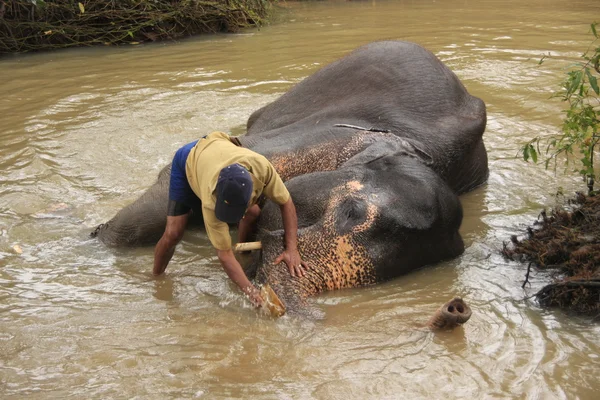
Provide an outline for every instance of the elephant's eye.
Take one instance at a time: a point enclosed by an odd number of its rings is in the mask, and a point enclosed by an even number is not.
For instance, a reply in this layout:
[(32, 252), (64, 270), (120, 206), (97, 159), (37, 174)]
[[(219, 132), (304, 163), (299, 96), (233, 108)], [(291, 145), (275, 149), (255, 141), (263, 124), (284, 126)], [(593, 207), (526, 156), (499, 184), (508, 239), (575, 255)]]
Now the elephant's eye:
[(347, 233), (354, 227), (364, 222), (366, 218), (367, 209), (367, 205), (364, 200), (350, 197), (345, 199), (339, 204), (335, 213), (335, 223), (338, 233), (343, 234)]

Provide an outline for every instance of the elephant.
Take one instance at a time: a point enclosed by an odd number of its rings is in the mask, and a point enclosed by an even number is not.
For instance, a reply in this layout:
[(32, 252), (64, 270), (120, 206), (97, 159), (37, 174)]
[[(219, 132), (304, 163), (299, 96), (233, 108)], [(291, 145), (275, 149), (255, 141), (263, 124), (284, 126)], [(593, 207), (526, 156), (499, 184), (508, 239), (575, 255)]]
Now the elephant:
[[(277, 206), (269, 202), (263, 207), (256, 234), (262, 245), (262, 255), (254, 258), (248, 267), (258, 282), (270, 284), (289, 310), (307, 310), (307, 298), (323, 291), (370, 285), (391, 279), (420, 267), (458, 256), (465, 250), (459, 230), (462, 219), (462, 209), (458, 196), (485, 183), (488, 176), (487, 154), (483, 141), (486, 122), (486, 109), (482, 100), (469, 94), (456, 75), (429, 51), (414, 43), (399, 41), (383, 41), (365, 45), (305, 79), (275, 101), (254, 112), (247, 121), (247, 134), (238, 138), (242, 145), (267, 157), (283, 179), (295, 203), (298, 216), (298, 244), (301, 255), (310, 266), (305, 277), (291, 277), (285, 265), (271, 263), (283, 246), (282, 222)], [(165, 225), (168, 184), (168, 165), (159, 175), (157, 182), (135, 202), (122, 210), (107, 223), (99, 226), (93, 234), (109, 245), (138, 245), (157, 241)]]

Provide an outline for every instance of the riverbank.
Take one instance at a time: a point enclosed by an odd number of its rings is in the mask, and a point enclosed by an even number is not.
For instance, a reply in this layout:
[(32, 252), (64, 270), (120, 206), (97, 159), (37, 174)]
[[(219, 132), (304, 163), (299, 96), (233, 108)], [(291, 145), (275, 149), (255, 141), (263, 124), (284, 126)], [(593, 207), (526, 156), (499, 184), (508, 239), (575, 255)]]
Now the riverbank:
[(235, 32), (245, 27), (258, 26), (264, 23), (271, 7), (271, 0), (178, 0), (174, 1), (160, 0), (115, 1), (101, 0), (88, 0), (79, 2), (67, 0), (44, 1), (40, 0), (0, 0), (0, 54), (28, 52), (82, 46), (137, 44), (142, 42), (178, 39), (202, 33)]
[[(528, 238), (521, 240), (514, 236), (511, 238), (512, 244), (505, 244), (503, 251), (504, 256), (512, 260), (530, 263), (530, 267), (534, 266), (542, 270), (555, 271), (555, 281), (544, 287), (535, 295), (542, 306), (558, 307), (595, 316), (600, 313), (600, 196), (590, 197), (578, 193), (576, 198), (569, 202), (568, 207), (553, 210), (549, 216), (544, 210), (527, 232)], [(528, 270), (524, 285), (527, 283), (531, 270)]]

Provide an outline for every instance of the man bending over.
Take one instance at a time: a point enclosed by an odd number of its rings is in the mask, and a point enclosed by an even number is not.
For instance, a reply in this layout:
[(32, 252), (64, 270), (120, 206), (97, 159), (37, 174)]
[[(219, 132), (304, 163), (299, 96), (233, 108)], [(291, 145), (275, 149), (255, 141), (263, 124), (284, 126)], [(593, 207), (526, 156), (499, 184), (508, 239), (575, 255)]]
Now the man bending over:
[(257, 306), (262, 305), (262, 299), (258, 290), (249, 280), (233, 253), (228, 224), (238, 223), (238, 242), (246, 241), (261, 211), (257, 203), (262, 194), (280, 206), (285, 234), (285, 248), (282, 254), (275, 260), (275, 264), (285, 261), (292, 276), (303, 276), (306, 265), (301, 259), (297, 249), (297, 219), (295, 207), (288, 191), (274, 167), (264, 156), (242, 147), (226, 134), (221, 132), (214, 132), (197, 141), (187, 144), (178, 150), (173, 159), (170, 179), (168, 212), (165, 232), (155, 247), (153, 274), (158, 275), (164, 273), (177, 245), (183, 236), (190, 214), (192, 210), (201, 210), (207, 234), (212, 244), (216, 248), (219, 261), (229, 277), (250, 299)]

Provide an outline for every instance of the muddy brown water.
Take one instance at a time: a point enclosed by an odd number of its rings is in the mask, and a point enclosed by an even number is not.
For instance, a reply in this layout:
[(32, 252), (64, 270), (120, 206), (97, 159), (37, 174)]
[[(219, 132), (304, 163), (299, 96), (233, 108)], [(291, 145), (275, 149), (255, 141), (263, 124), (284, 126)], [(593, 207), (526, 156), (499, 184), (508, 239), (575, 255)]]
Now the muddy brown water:
[[(519, 144), (536, 135), (557, 132), (563, 105), (549, 98), (568, 65), (589, 45), (588, 23), (600, 19), (599, 1), (510, 0), (414, 1), (287, 3), (283, 22), (235, 35), (217, 35), (170, 43), (114, 48), (94, 48), (10, 57), (0, 61), (0, 398), (203, 398), (312, 399), (481, 398), (592, 399), (600, 394), (600, 328), (585, 319), (541, 309), (527, 298), (543, 285), (549, 277), (535, 273), (531, 287), (521, 289), (526, 266), (504, 261), (498, 252), (504, 240), (518, 233), (544, 209), (562, 200), (555, 195), (559, 186), (567, 193), (584, 188), (580, 179), (547, 171), (514, 159)], [(163, 279), (151, 278), (152, 248), (110, 250), (86, 236), (91, 227), (106, 220), (143, 191), (180, 145), (216, 129), (242, 134), (248, 114), (277, 97), (296, 82), (362, 44), (381, 39), (404, 39), (424, 44), (456, 72), (471, 93), (487, 102), (489, 120), (485, 136), (491, 173), (488, 185), (462, 197), (465, 215), (461, 230), (468, 247), (462, 257), (411, 273), (384, 285), (325, 294), (313, 301), (327, 313), (325, 321), (307, 321), (284, 317), (276, 322), (256, 313), (226, 279), (203, 232), (187, 233)], [(419, 328), (437, 307), (457, 294), (469, 301), (474, 316), (462, 329), (435, 335)], [(551, 58), (538, 67), (540, 56), (550, 53)]]

